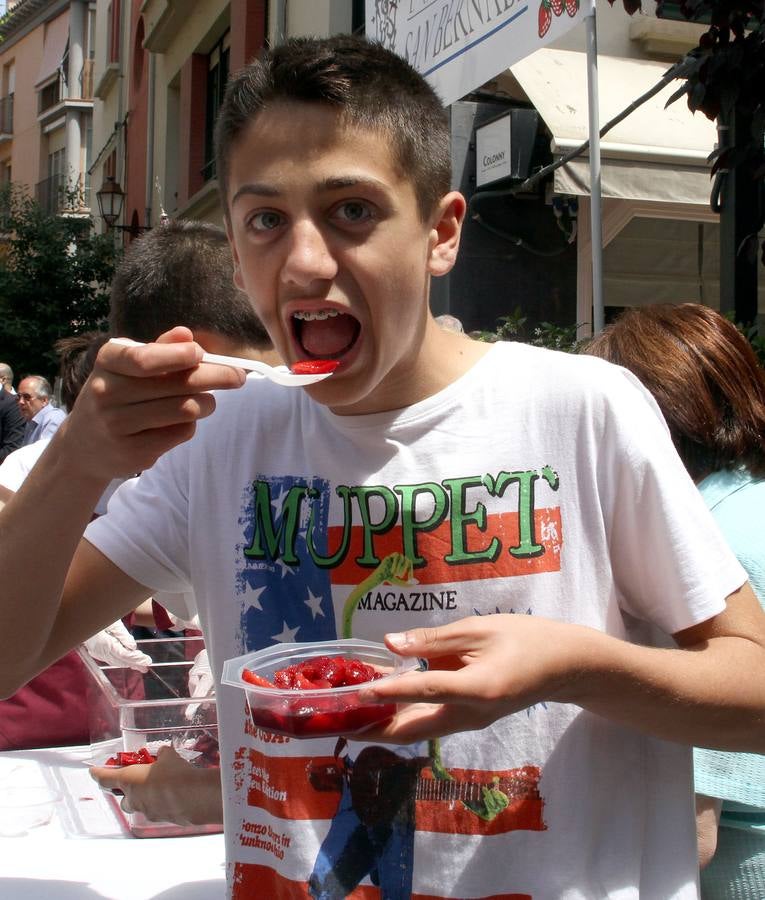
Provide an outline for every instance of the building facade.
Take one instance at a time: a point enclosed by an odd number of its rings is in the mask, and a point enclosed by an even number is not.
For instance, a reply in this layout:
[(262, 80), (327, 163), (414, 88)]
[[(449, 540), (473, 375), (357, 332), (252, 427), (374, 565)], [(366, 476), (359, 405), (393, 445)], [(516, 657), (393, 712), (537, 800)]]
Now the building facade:
[(95, 5), (87, 0), (16, 0), (0, 23), (0, 182), (16, 182), (25, 186), (47, 211), (88, 214), (91, 202), (90, 167), (92, 147), (93, 103), (93, 68)]
[[(20, 0), (0, 24), (0, 180), (22, 181), (44, 200), (61, 197), (61, 183), (81, 188), (81, 210), (92, 209), (100, 228), (106, 227), (94, 197), (105, 188), (114, 203), (109, 222), (124, 241), (158, 224), (164, 214), (222, 223), (213, 154), (212, 132), (227, 78), (265, 45), (295, 35), (364, 31), (365, 0)], [(522, 178), (553, 162), (587, 139), (585, 28), (581, 24), (560, 39), (503, 72), (451, 106), (455, 186), (471, 200), (459, 262), (450, 276), (433, 282), (433, 312), (452, 312), (471, 329), (492, 329), (499, 318), (518, 311), (534, 323), (578, 324), (585, 335), (592, 320), (592, 259), (588, 165), (585, 153), (524, 191), (517, 190)], [(684, 98), (665, 109), (666, 98), (680, 85), (676, 81), (639, 106), (603, 138), (603, 289), (607, 319), (625, 306), (658, 301), (698, 301), (720, 307), (719, 215), (709, 206), (712, 186), (707, 158), (718, 140), (714, 124), (688, 112)], [(657, 19), (651, 0), (634, 17), (602, 0), (597, 7), (601, 125), (623, 111), (660, 80), (667, 68), (696, 45), (705, 26)], [(526, 172), (495, 184), (478, 185), (476, 147), (480, 128), (507, 113), (523, 124)], [(765, 280), (760, 272), (759, 311), (765, 313)]]

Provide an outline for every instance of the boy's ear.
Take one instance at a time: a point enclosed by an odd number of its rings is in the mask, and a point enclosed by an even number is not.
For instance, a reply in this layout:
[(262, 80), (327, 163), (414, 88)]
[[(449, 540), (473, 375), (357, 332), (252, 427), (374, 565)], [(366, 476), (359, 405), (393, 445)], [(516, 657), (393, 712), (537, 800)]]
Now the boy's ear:
[(235, 286), (241, 291), (245, 291), (241, 275), (241, 269), (237, 250), (234, 241), (231, 226), (227, 215), (225, 218), (225, 228), (229, 243), (231, 248), (234, 266), (233, 281)]
[(464, 196), (455, 190), (443, 196), (434, 214), (431, 235), (431, 244), (428, 261), (428, 270), (431, 275), (436, 276), (447, 274), (455, 264), (460, 241), (462, 226), (466, 210), (466, 202)]

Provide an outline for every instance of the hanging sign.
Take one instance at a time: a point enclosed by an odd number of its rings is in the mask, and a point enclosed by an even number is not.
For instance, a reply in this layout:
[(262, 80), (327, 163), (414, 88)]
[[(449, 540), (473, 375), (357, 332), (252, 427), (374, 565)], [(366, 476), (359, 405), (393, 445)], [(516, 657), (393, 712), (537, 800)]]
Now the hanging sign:
[(366, 35), (371, 40), (376, 40), (403, 57), (428, 79), (444, 103), (448, 105), (481, 86), (518, 61), (551, 41), (559, 38), (582, 20), (589, 7), (580, 8), (580, 0), (366, 0)]

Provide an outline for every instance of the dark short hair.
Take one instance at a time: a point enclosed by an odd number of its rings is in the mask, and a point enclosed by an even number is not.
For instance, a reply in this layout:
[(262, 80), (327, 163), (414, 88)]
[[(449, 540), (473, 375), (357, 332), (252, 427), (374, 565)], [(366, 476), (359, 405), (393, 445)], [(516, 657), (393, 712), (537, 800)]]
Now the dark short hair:
[(88, 331), (80, 334), (59, 339), (54, 345), (54, 349), (58, 355), (60, 364), (59, 373), (61, 380), (61, 401), (67, 410), (71, 411), (81, 390), (92, 371), (98, 351), (108, 339), (108, 334), (96, 331)]
[(327, 38), (293, 38), (272, 49), (266, 49), (261, 56), (236, 74), (229, 83), (216, 125), (216, 168), (223, 208), (228, 216), (228, 186), (231, 151), (245, 130), (268, 105), (284, 101), (325, 104), (338, 110), (344, 125), (377, 131), (392, 148), (393, 157), (401, 171), (414, 185), (421, 217), (424, 221), (451, 187), (450, 134), (447, 114), (437, 95), (419, 72), (401, 57), (379, 44), (352, 35), (337, 35)]
[(684, 303), (676, 306), (659, 304), (626, 310), (583, 348), (584, 352), (607, 359), (632, 371), (653, 395), (665, 417), (675, 446), (691, 476), (698, 481), (715, 471), (745, 466), (757, 477), (765, 476), (765, 373), (746, 337), (724, 316), (702, 304)]
[(117, 268), (111, 287), (109, 326), (113, 334), (144, 342), (154, 341), (159, 335), (177, 325), (184, 325), (192, 329), (204, 329), (249, 345), (257, 349), (271, 349), (271, 340), (246, 295), (233, 284), (234, 264), (225, 230), (214, 224), (184, 220), (171, 220), (135, 240), (126, 251)]

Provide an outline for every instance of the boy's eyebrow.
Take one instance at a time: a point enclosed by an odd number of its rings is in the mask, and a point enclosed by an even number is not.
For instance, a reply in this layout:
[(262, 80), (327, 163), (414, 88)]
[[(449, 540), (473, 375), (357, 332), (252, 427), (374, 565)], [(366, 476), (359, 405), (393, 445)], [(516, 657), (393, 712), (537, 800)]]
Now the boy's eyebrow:
[[(332, 176), (318, 183), (315, 188), (315, 192), (331, 191), (353, 187), (366, 187), (377, 190), (385, 190), (385, 184), (377, 179), (367, 176), (350, 175), (344, 176)], [(278, 197), (283, 193), (279, 188), (269, 184), (255, 182), (242, 185), (232, 197), (231, 203), (232, 207), (241, 196), (252, 195), (263, 197)]]
[(254, 195), (268, 197), (273, 197), (278, 196), (281, 192), (276, 188), (270, 185), (255, 183), (250, 183), (241, 186), (235, 193), (231, 200), (232, 207), (241, 196), (250, 195)]
[(350, 187), (369, 187), (375, 189), (385, 189), (384, 183), (375, 178), (368, 176), (348, 175), (346, 176), (335, 176), (328, 178), (317, 186), (317, 191), (326, 190), (335, 190)]

